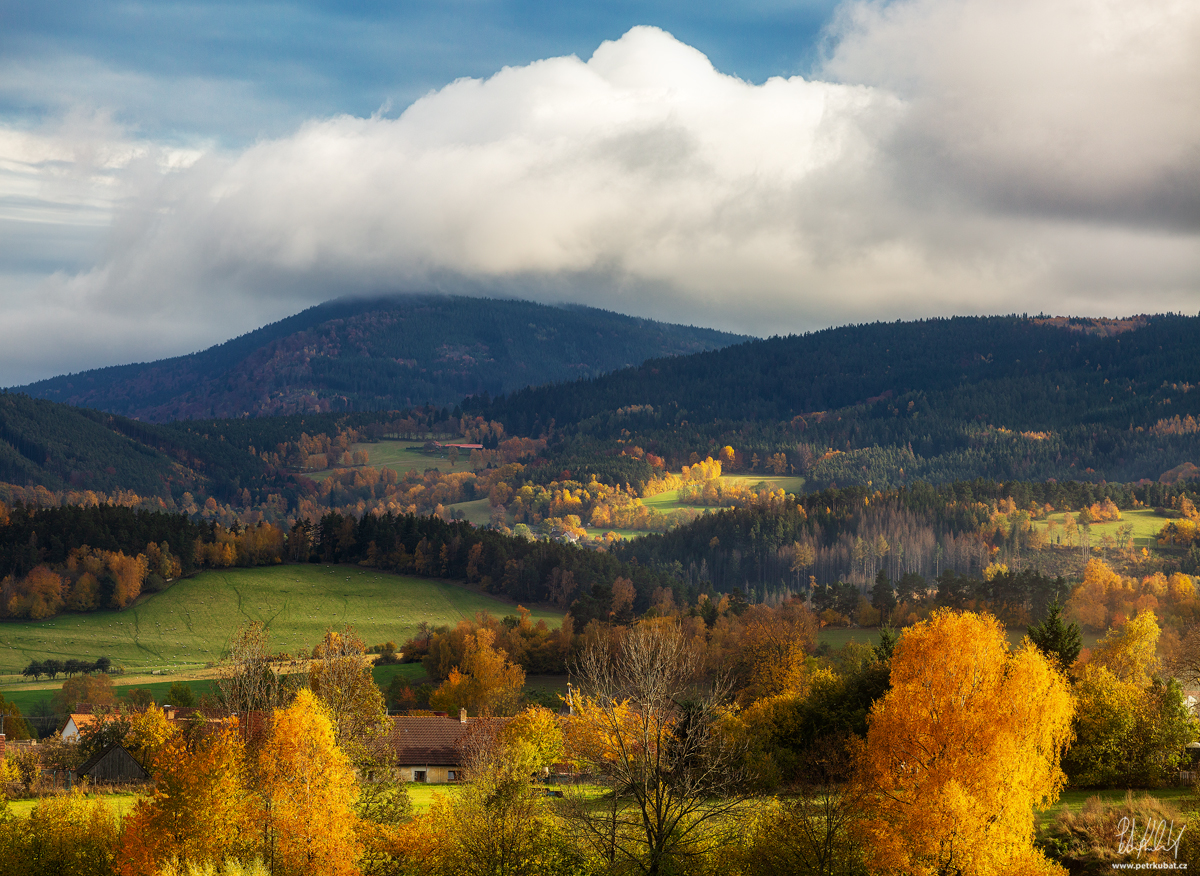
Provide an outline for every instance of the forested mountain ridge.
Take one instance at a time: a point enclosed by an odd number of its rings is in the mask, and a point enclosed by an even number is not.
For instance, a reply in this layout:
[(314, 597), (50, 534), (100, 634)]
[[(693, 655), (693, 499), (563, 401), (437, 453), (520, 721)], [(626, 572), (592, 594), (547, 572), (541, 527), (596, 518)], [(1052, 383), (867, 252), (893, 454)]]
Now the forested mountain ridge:
[(1155, 479), (1175, 466), (1200, 459), (1200, 352), (1193, 340), (1200, 334), (1200, 317), (1165, 315), (1115, 321), (1009, 317), (968, 317), (842, 327), (806, 335), (755, 341), (675, 360), (655, 360), (599, 378), (524, 390), (484, 407), (472, 400), (466, 407), (504, 424), (509, 433), (539, 435), (553, 423), (557, 443), (575, 457), (621, 439), (675, 463), (692, 453), (731, 445), (746, 461), (784, 452), (790, 468), (818, 487), (856, 483), (896, 486), (919, 478), (936, 483), (975, 478), (1121, 480)]
[(555, 420), (561, 427), (634, 405), (677, 406), (693, 420), (778, 421), (860, 405), (886, 404), (915, 393), (925, 396), (928, 404), (967, 420), (982, 417), (1011, 428), (1054, 427), (1083, 422), (1152, 421), (1163, 415), (1200, 413), (1200, 395), (1190, 381), (1200, 381), (1200, 351), (1193, 342), (1200, 332), (1200, 318), (1168, 315), (1112, 323), (1124, 330), (1101, 334), (1070, 330), (1070, 324), (1046, 319), (1015, 317), (961, 317), (838, 327), (808, 334), (756, 340), (676, 360), (648, 360), (641, 365), (572, 384), (527, 388), (491, 405), (489, 412), (516, 433), (529, 432), (535, 421)]
[(452, 406), (466, 396), (512, 392), (526, 386), (595, 376), (654, 357), (668, 357), (718, 348), (744, 339), (726, 332), (655, 322), (581, 306), (555, 307), (528, 302), (428, 295), (329, 302), (196, 354), (153, 362), (110, 367), (45, 380), (17, 389), (31, 396), (101, 410), (151, 422), (335, 411), (400, 409), (428, 403)]

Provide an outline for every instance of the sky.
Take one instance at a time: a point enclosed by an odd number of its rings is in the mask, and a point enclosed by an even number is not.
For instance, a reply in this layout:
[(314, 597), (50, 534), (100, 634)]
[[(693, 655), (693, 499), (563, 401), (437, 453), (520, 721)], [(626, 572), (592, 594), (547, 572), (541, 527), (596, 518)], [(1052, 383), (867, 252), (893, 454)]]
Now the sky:
[(0, 0), (0, 387), (63, 373), (192, 352), (337, 296), (432, 291), (587, 304), (625, 313), (764, 336), (850, 323), (980, 313), (1039, 313), (1103, 316), (1200, 311), (1200, 5), (1193, 0), (950, 0), (583, 3), (458, 0), (451, 2), (144, 2)]

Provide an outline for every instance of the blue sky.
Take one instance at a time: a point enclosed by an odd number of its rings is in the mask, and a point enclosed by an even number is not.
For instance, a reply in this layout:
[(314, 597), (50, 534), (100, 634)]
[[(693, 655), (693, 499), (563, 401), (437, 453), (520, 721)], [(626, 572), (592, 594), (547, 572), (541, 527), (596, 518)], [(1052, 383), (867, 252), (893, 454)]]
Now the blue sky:
[(1200, 4), (1161, 0), (861, 0), (739, 3), (330, 3), (0, 2), (0, 387), (60, 373), (190, 352), (337, 296), (430, 290), (591, 304), (631, 314), (764, 335), (879, 319), (1021, 311), (1114, 316), (1200, 307)]
[(807, 72), (819, 52), (821, 32), (837, 4), (825, 0), (731, 3), (678, 2), (650, 3), (498, 2), (467, 0), (460, 2), (269, 3), (251, 2), (52, 2), (4, 2), (0, 46), (8, 67), (39, 71), (39, 80), (0, 85), (0, 113), (32, 124), (85, 103), (110, 109), (115, 120), (145, 136), (180, 142), (211, 138), (227, 148), (289, 133), (305, 119), (343, 113), (369, 116), (384, 107), (397, 114), (418, 97), (461, 77), (488, 77), (505, 66), (521, 66), (543, 58), (574, 54), (587, 58), (603, 40), (618, 38), (634, 25), (656, 25), (705, 53), (719, 70), (753, 81)]

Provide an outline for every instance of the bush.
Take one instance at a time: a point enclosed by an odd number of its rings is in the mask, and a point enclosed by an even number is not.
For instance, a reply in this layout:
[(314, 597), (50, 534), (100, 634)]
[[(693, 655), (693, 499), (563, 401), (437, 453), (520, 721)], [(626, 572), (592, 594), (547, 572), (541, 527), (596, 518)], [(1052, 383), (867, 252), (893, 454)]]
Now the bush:
[[(1045, 829), (1040, 843), (1047, 856), (1066, 866), (1072, 874), (1090, 874), (1111, 873), (1115, 864), (1133, 862), (1140, 863), (1186, 861), (1200, 855), (1188, 818), (1169, 803), (1147, 795), (1136, 798), (1129, 791), (1121, 803), (1109, 803), (1097, 796), (1088, 798), (1078, 815), (1065, 807)], [(1123, 849), (1122, 843), (1139, 844), (1149, 828), (1152, 837), (1156, 829), (1162, 829), (1162, 846), (1170, 846), (1182, 832), (1183, 838), (1177, 847), (1158, 851), (1148, 850), (1141, 854)]]
[(3, 872), (20, 873), (24, 876), (58, 876), (62, 874), (88, 874), (92, 876), (105, 876), (116, 873), (115, 858), (120, 832), (117, 821), (103, 801), (89, 800), (80, 793), (76, 792), (69, 795), (45, 798), (38, 802), (26, 819), (7, 816), (0, 819), (0, 868)]

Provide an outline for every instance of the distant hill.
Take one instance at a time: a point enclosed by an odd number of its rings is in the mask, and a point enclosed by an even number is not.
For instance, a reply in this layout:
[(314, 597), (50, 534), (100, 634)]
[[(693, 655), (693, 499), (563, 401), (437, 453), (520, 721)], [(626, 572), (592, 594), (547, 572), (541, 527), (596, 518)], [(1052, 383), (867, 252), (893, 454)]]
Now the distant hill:
[(337, 411), (400, 409), (418, 405), (453, 406), (467, 396), (508, 393), (526, 386), (592, 377), (644, 361), (716, 349), (746, 338), (713, 330), (655, 322), (581, 306), (555, 307), (520, 301), (425, 295), (367, 300), (340, 300), (323, 304), (205, 351), (160, 361), (98, 369), (49, 379), (15, 389), (32, 397), (101, 410), (151, 422)]
[[(934, 482), (984, 477), (1033, 479), (1133, 480), (1151, 478), (1200, 457), (1200, 317), (1165, 315), (1118, 320), (1005, 317), (963, 317), (840, 327), (804, 335), (757, 340), (684, 358), (656, 360), (593, 379), (523, 390), (488, 405), (468, 404), (471, 410), (503, 422), (510, 433), (537, 435), (552, 421), (557, 434), (606, 443), (621, 435), (662, 457), (676, 461), (708, 445), (714, 452), (727, 443), (750, 455), (781, 452), (815, 484), (898, 483), (918, 477)], [(811, 454), (826, 460), (809, 465)]]

